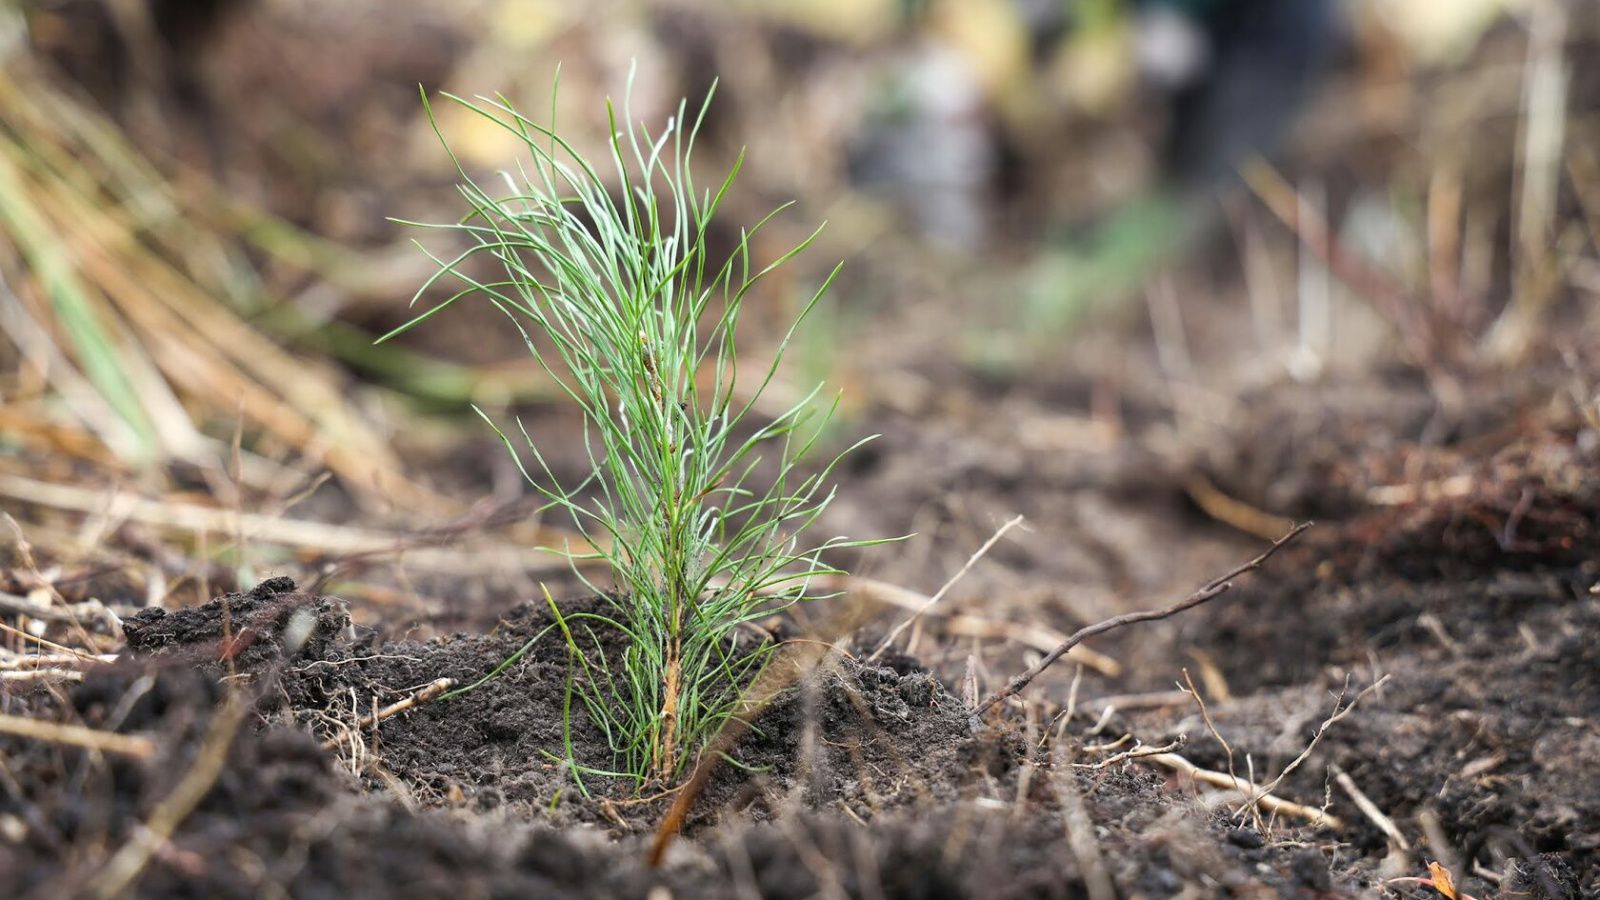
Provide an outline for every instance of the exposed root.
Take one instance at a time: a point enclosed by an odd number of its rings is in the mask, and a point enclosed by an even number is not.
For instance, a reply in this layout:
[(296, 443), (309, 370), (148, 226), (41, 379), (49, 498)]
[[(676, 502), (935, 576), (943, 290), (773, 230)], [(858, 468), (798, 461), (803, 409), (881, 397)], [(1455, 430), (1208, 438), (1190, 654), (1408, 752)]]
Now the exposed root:
[(353, 733), (373, 726), (382, 721), (437, 698), (455, 685), (455, 680), (450, 678), (440, 678), (408, 697), (381, 709), (358, 720), (354, 729), (342, 732), (323, 741), (320, 747), (324, 750), (333, 750), (351, 739)]

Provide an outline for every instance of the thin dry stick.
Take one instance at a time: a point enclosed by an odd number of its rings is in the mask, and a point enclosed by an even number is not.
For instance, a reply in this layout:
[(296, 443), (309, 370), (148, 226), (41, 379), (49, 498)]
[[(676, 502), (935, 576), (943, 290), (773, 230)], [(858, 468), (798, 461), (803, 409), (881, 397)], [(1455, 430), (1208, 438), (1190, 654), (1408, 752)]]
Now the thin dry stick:
[(1245, 779), (1198, 767), (1179, 754), (1164, 753), (1138, 757), (1139, 761), (1153, 763), (1178, 771), (1198, 781), (1225, 789), (1234, 790), (1255, 798), (1256, 805), (1269, 812), (1286, 814), (1337, 830), (1345, 828), (1343, 821), (1324, 810), (1292, 802), (1263, 791), (1257, 786)]
[(1054, 780), (1059, 798), (1069, 847), (1078, 864), (1089, 900), (1114, 900), (1117, 896), (1114, 883), (1105, 865), (1096, 836), (1095, 826), (1089, 810), (1080, 792), (1071, 766), (1063, 764), (1070, 758), (1066, 751), (1058, 749), (1055, 770), (1056, 776)]
[[(1184, 680), (1187, 686), (1185, 692), (1191, 696), (1199, 708), (1204, 723), (1208, 731), (1224, 750), (1226, 755), (1228, 775), (1237, 779), (1237, 775), (1234, 751), (1230, 744), (1217, 729), (1201, 694), (1194, 685), (1186, 667), (1183, 671)], [(1244, 799), (1247, 806), (1253, 806), (1253, 798), (1247, 794)]]
[(1091, 708), (1103, 708), (1113, 707), (1119, 710), (1133, 710), (1156, 709), (1187, 703), (1192, 697), (1182, 689), (1177, 690), (1113, 695), (1088, 700), (1085, 705)]
[(60, 644), (0, 622), (0, 632), (11, 634), (24, 640), (34, 642), (42, 648), (48, 648), (59, 651), (66, 656), (75, 657), (88, 662), (107, 662), (116, 660), (116, 656), (103, 654), (99, 655), (92, 654)]
[[(1026, 625), (967, 614), (948, 614), (929, 608), (922, 614), (940, 619), (944, 633), (954, 636), (988, 638), (1012, 641), (1045, 653), (1066, 639), (1064, 634), (1043, 625)], [(811, 586), (822, 592), (844, 592), (885, 605), (893, 606), (912, 612), (924, 609), (930, 603), (927, 596), (891, 583), (862, 576), (823, 575), (812, 579)], [(1072, 649), (1069, 658), (1109, 677), (1121, 674), (1121, 664), (1116, 659), (1081, 646)]]
[(133, 835), (111, 858), (87, 886), (87, 893), (103, 900), (122, 895), (154, 856), (212, 788), (220, 774), (249, 705), (239, 696), (230, 694), (220, 711), (215, 715), (192, 766), (169, 795), (156, 806), (143, 828), (135, 828)]
[[(952, 614), (942, 617), (942, 629), (945, 634), (954, 637), (976, 637), (1008, 640), (1041, 653), (1048, 652), (1064, 640), (1068, 635), (1042, 624), (1025, 625), (967, 614)], [(1114, 658), (1079, 645), (1071, 651), (1068, 658), (1109, 677), (1121, 675), (1121, 663)]]
[(83, 674), (81, 670), (49, 669), (34, 669), (30, 670), (0, 671), (0, 681), (41, 681), (55, 679), (65, 681), (83, 681)]
[(0, 733), (2, 733), (140, 759), (147, 759), (154, 753), (155, 745), (149, 737), (96, 730), (83, 726), (45, 721), (0, 712)]
[(1333, 766), (1335, 781), (1345, 792), (1364, 815), (1385, 834), (1398, 849), (1406, 853), (1411, 850), (1411, 845), (1392, 818), (1383, 813), (1376, 805), (1355, 783), (1346, 772), (1337, 766)]
[(115, 616), (102, 604), (93, 600), (76, 604), (39, 604), (26, 597), (0, 591), (0, 615), (21, 615), (47, 622), (74, 624), (96, 616), (111, 622), (116, 622)]
[(1075, 768), (1100, 769), (1128, 760), (1169, 753), (1183, 746), (1186, 742), (1186, 737), (1181, 735), (1173, 741), (1161, 747), (1146, 747), (1141, 745), (1127, 751), (1122, 752), (1097, 763), (1073, 764)]
[[(1361, 691), (1341, 709), (1339, 704), (1343, 702), (1344, 692), (1336, 699), (1334, 713), (1322, 722), (1308, 744), (1297, 757), (1293, 760), (1271, 781), (1262, 788), (1263, 794), (1275, 790), (1285, 777), (1293, 771), (1307, 759), (1325, 733), (1331, 726), (1347, 716), (1364, 697), (1378, 689), (1389, 680), (1390, 675), (1384, 675)], [(1251, 798), (1247, 798), (1248, 805)]]
[(97, 657), (69, 654), (14, 654), (9, 651), (0, 651), (0, 671), (10, 671), (85, 665), (89, 663), (112, 663), (117, 661), (118, 657), (112, 654), (105, 654)]
[(1121, 747), (1130, 741), (1138, 741), (1131, 733), (1125, 733), (1120, 737), (1113, 741), (1081, 746), (1081, 750), (1086, 753), (1099, 753), (1111, 751)]
[[(432, 535), (408, 535), (247, 513), (193, 504), (152, 500), (125, 492), (106, 492), (0, 473), (0, 495), (28, 503), (90, 514), (104, 511), (109, 506), (127, 520), (194, 533), (234, 533), (241, 530), (255, 541), (310, 549), (330, 555), (405, 553), (407, 561), (422, 568), (455, 571), (503, 558), (527, 568), (568, 567), (566, 560), (550, 563), (534, 562), (526, 548), (490, 545), (480, 552), (467, 553), (457, 548), (439, 550), (426, 545), (443, 542)], [(571, 539), (570, 535), (543, 527), (541, 539), (550, 538), (553, 545)]]
[(867, 658), (866, 662), (874, 662), (906, 629), (916, 622), (944, 596), (1007, 532), (1024, 521), (1024, 516), (1017, 515), (1002, 525), (933, 596), (929, 598), (903, 622), (891, 631)]
[(352, 734), (371, 727), (385, 720), (436, 698), (452, 688), (456, 682), (450, 678), (440, 678), (408, 697), (361, 718), (356, 723), (355, 728), (341, 733), (322, 742), (321, 749), (332, 750), (349, 740)]
[(1012, 679), (1008, 685), (984, 701), (974, 712), (981, 715), (994, 706), (1020, 692), (1040, 674), (1083, 640), (1135, 623), (1165, 619), (1211, 600), (1230, 589), (1232, 579), (1257, 569), (1280, 548), (1310, 527), (1312, 523), (1308, 522), (1296, 526), (1256, 557), (1201, 587), (1184, 600), (1163, 610), (1137, 612), (1121, 615), (1081, 629), (1070, 636), (1062, 643), (1024, 673)]

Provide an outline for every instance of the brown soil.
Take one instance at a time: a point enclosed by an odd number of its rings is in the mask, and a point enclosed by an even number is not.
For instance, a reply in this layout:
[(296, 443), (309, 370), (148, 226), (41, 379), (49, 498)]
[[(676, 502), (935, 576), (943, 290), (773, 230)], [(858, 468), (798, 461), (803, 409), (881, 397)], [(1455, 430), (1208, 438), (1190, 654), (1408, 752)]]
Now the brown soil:
[[(103, 601), (124, 623), (47, 621), (49, 638), (123, 654), (74, 680), (0, 680), (0, 713), (149, 739), (152, 752), (135, 757), (0, 732), (0, 886), (26, 899), (108, 895), (121, 871), (133, 897), (985, 898), (1117, 897), (1440, 897), (1417, 881), (1438, 860), (1471, 897), (1600, 899), (1600, 363), (1571, 348), (1597, 347), (1592, 246), (1563, 247), (1572, 269), (1525, 364), (1496, 369), (1466, 352), (1396, 363), (1394, 335), (1351, 339), (1308, 384), (1288, 378), (1290, 291), (1264, 330), (1222, 236), (1163, 274), (1179, 287), (1184, 366), (1168, 366), (1137, 302), (1019, 353), (1018, 371), (974, 371), (961, 363), (977, 330), (1019, 328), (1016, 268), (1048, 245), (1045, 213), (1092, 214), (1109, 199), (1066, 178), (1084, 146), (1051, 129), (1026, 140), (1033, 213), (997, 210), (995, 235), (970, 256), (903, 240), (876, 221), (829, 230), (814, 265), (856, 254), (833, 293), (849, 314), (831, 334), (848, 391), (840, 431), (883, 434), (839, 468), (839, 494), (822, 530), (868, 538), (916, 532), (916, 539), (838, 562), (850, 571), (931, 595), (1003, 521), (1025, 515), (882, 667), (860, 661), (905, 611), (892, 608), (762, 714), (711, 780), (659, 870), (644, 861), (671, 794), (563, 766), (565, 743), (583, 767), (610, 766), (605, 740), (579, 708), (567, 719), (567, 651), (550, 635), (485, 686), (350, 731), (356, 720), (441, 678), (474, 682), (551, 623), (538, 583), (576, 610), (592, 605), (570, 576), (520, 560), (484, 571), (408, 570), (402, 553), (337, 559), (310, 548), (259, 557), (286, 574), (233, 594), (241, 573), (149, 524), (84, 521), (45, 505), (15, 510), (34, 551), (0, 547), (0, 590), (10, 602), (48, 583), (69, 604)], [(385, 218), (454, 219), (454, 173), (413, 157), (417, 85), (449, 84), (472, 39), (438, 8), (408, 17), (372, 0), (330, 13), (289, 4), (218, 3), (203, 59), (174, 34), (173, 79), (200, 83), (191, 114), (149, 117), (105, 3), (54, 3), (48, 55), (119, 115), (137, 144), (217, 171), (228, 189), (333, 239), (381, 247), (397, 232)], [(1452, 110), (1526, 67), (1523, 24), (1508, 22), (1466, 91), (1417, 92), (1415, 130), (1365, 118), (1394, 106), (1388, 70), (1326, 111), (1289, 180), (1326, 185), (1331, 218), (1369, 192), (1429, 198), (1440, 159), (1459, 162), (1471, 220), (1494, 246), (1475, 315), (1445, 331), (1469, 345), (1521, 290), (1520, 216), (1497, 206), (1520, 194), (1517, 100), (1464, 117)], [(798, 158), (844, 159), (846, 131), (769, 98), (877, 79), (855, 40), (808, 42), (805, 61), (750, 67), (753, 29), (715, 40), (695, 67), (730, 72), (724, 153), (754, 134), (795, 153), (751, 187), (750, 209), (800, 194), (838, 214), (845, 188)], [(294, 510), (306, 520), (501, 539), (537, 507), (498, 443), (465, 414), (469, 430), (393, 421), (396, 452), (439, 493), (484, 504), (452, 525), (362, 507), (332, 484)], [(1177, 618), (1128, 628), (1091, 642), (1112, 663), (1051, 668), (1016, 702), (980, 719), (969, 712), (967, 684), (993, 691), (1050, 645), (1039, 638), (1172, 601), (1254, 553), (1292, 517), (1319, 524), (1219, 599)], [(497, 311), (460, 306), (404, 340), (443, 359), (532, 365)], [(1240, 796), (1118, 752), (1177, 743), (1192, 764), (1273, 782), (1276, 796), (1338, 817), (1339, 828), (1252, 810)], [(554, 404), (513, 411), (486, 402), (497, 421), (522, 411), (559, 475), (585, 471), (579, 417)], [(399, 270), (345, 300), (339, 319), (381, 334), (401, 321), (418, 278)], [(0, 464), (62, 484), (129, 484), (132, 475), (6, 442)], [(1573, 147), (1594, 144), (1593, 36), (1570, 46)], [(283, 497), (221, 495), (215, 473), (176, 463), (166, 487), (277, 510)], [(604, 15), (561, 38), (571, 56), (616, 57), (616, 23)], [(262, 275), (276, 293), (320, 305), (298, 267), (274, 264)], [(558, 59), (557, 47), (506, 46), (508, 80)], [(774, 335), (788, 327), (781, 296), (816, 273), (800, 273), (760, 308)], [(604, 65), (568, 69), (572, 96), (600, 95)], [(1563, 179), (1561, 222), (1591, 228)], [(1405, 838), (1394, 843), (1344, 785), (1349, 783)], [(1341, 325), (1375, 318), (1358, 298), (1336, 306)], [(1296, 235), (1266, 235), (1266, 249), (1306, 256)], [(1208, 716), (1173, 687), (1188, 675), (1203, 691)], [(1578, 191), (1594, 163), (1582, 153), (1566, 166)], [(105, 557), (72, 548), (104, 525)], [(237, 728), (224, 715), (231, 690), (249, 703)], [(1476, 132), (1472, 154), (1454, 145), (1458, 117)], [(387, 406), (352, 382), (353, 406)], [(1323, 730), (1338, 703), (1361, 702)], [(711, 30), (685, 17), (683, 38)], [(1202, 501), (1207, 486), (1234, 506)]]
[[(269, 885), (292, 896), (647, 896), (659, 886), (681, 897), (1080, 897), (1097, 867), (1130, 895), (1166, 896), (1193, 884), (1250, 896), (1358, 896), (1445, 850), (1461, 887), (1474, 895), (1600, 897), (1600, 731), (1600, 603), (1593, 594), (1600, 543), (1600, 444), (1584, 420), (1548, 407), (1499, 419), (1425, 447), (1411, 439), (1427, 416), (1367, 417), (1365, 428), (1392, 430), (1333, 467), (1314, 454), (1262, 446), (1204, 471), (1242, 495), (1288, 497), (1281, 485), (1325, 484), (1303, 503), (1354, 510), (1277, 557), (1264, 575), (1182, 621), (1124, 633), (1101, 645), (1144, 673), (1123, 680), (1160, 691), (1189, 661), (1172, 662), (1173, 649), (1213, 661), (1227, 696), (1207, 684), (1214, 729), (1228, 740), (1236, 770), (1274, 774), (1308, 745), (1335, 704), (1386, 673), (1390, 680), (1319, 738), (1314, 754), (1276, 787), (1280, 795), (1327, 808), (1347, 824), (1339, 831), (1240, 812), (1237, 794), (1202, 795), (1164, 770), (1129, 760), (1095, 768), (1107, 753), (1087, 747), (1126, 732), (1154, 746), (1185, 736), (1184, 755), (1199, 766), (1226, 771), (1229, 757), (1191, 703), (1102, 715), (1093, 687), (1058, 735), (1013, 713), (979, 722), (937, 676), (907, 657), (878, 668), (844, 656), (779, 697), (712, 780), (662, 870), (645, 867), (644, 849), (669, 797), (637, 797), (626, 782), (585, 775), (586, 798), (560, 763), (567, 650), (547, 636), (502, 675), (473, 692), (397, 715), (331, 752), (317, 746), (359, 716), (445, 676), (468, 683), (505, 659), (551, 621), (544, 605), (516, 604), (481, 630), (426, 639), (393, 638), (351, 624), (340, 600), (298, 593), (286, 577), (190, 609), (145, 611), (124, 621), (129, 657), (69, 688), (7, 688), (4, 711), (154, 737), (159, 750), (144, 762), (7, 737), (1, 814), (22, 839), (0, 842), (0, 868), (23, 897), (85, 892), (110, 853), (137, 838), (200, 755), (225, 682), (241, 686), (256, 703), (214, 784), (143, 869), (139, 896), (262, 896)], [(1455, 478), (1472, 489), (1387, 507), (1369, 502), (1402, 453), (1438, 481)], [(1332, 780), (1340, 770), (1408, 834), (1435, 834), (1397, 870), (1386, 837)], [(569, 736), (580, 764), (607, 766), (604, 740), (578, 711)], [(1092, 823), (1099, 864), (1068, 848), (1073, 794)], [(1250, 434), (1296, 435), (1289, 399), (1257, 407), (1284, 427), (1252, 422)], [(1166, 491), (1150, 488), (1134, 509), (1170, 506)]]
[[(161, 748), (148, 764), (96, 760), (81, 752), (19, 742), (9, 771), (19, 783), (41, 786), (12, 811), (33, 815), (28, 841), (7, 848), (6, 864), (25, 895), (56, 896), (87, 889), (89, 877), (191, 767), (222, 695), (218, 674), (251, 684), (261, 719), (235, 741), (221, 776), (138, 885), (142, 896), (255, 896), (270, 884), (297, 896), (499, 896), (645, 896), (658, 885), (701, 896), (803, 897), (838, 889), (853, 897), (1070, 896), (1082, 872), (1060, 846), (1058, 778), (1068, 778), (1086, 800), (1114, 873), (1160, 894), (1203, 874), (1223, 884), (1320, 887), (1329, 884), (1326, 864), (1316, 854), (1270, 847), (1233, 827), (1179, 810), (1152, 773), (1129, 768), (1053, 772), (1011, 731), (983, 727), (936, 680), (904, 659), (897, 670), (843, 661), (769, 707), (700, 802), (686, 842), (658, 873), (643, 865), (644, 838), (665, 804), (635, 802), (615, 784), (589, 776), (593, 800), (581, 800), (548, 752), (559, 745), (565, 650), (552, 643), (537, 645), (517, 666), (479, 690), (385, 722), (360, 780), (293, 720), (330, 723), (349, 714), (347, 695), (388, 699), (441, 674), (473, 677), (502, 660), (548, 621), (548, 614), (519, 606), (492, 635), (461, 635), (425, 643), (329, 639), (346, 625), (327, 600), (296, 594), (286, 578), (170, 615), (150, 612), (127, 621), (129, 644), (142, 660), (96, 671), (78, 688), (59, 697), (43, 691), (11, 696), (16, 711), (113, 730), (161, 735)], [(604, 745), (580, 717), (573, 740), (579, 760), (604, 765)], [(304, 609), (312, 636), (293, 652), (283, 645), (284, 628)], [(1264, 858), (1283, 874), (1263, 878), (1246, 870)], [(1033, 769), (1029, 793), (1018, 798), (1023, 769)], [(219, 662), (219, 648), (250, 645)], [(235, 638), (223, 638), (224, 608)], [(819, 751), (802, 752), (808, 735)]]

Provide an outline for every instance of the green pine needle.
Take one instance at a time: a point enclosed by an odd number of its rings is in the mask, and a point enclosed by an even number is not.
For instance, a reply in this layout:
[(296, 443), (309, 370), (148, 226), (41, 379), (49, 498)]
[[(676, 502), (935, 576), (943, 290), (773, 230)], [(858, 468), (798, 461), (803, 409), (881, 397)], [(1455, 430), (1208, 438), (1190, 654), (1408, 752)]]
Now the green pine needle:
[[(712, 259), (707, 234), (744, 158), (710, 191), (695, 184), (690, 159), (709, 97), (690, 121), (684, 102), (657, 134), (608, 104), (612, 138), (602, 172), (552, 129), (523, 116), (505, 100), (448, 98), (518, 137), (528, 156), (491, 187), (479, 183), (457, 163), (470, 213), (456, 224), (432, 225), (466, 236), (472, 246), (439, 265), (418, 296), (448, 276), (461, 288), (399, 330), (416, 326), (463, 297), (486, 298), (521, 328), (529, 351), (583, 413), (591, 474), (579, 486), (560, 486), (541, 448), (522, 430), (533, 465), (527, 466), (505, 430), (494, 427), (549, 507), (565, 511), (592, 546), (581, 551), (562, 548), (581, 580), (606, 600), (600, 612), (554, 612), (570, 656), (572, 691), (593, 724), (607, 736), (617, 770), (643, 783), (679, 777), (739, 706), (740, 691), (770, 658), (771, 643), (735, 642), (739, 627), (807, 598), (812, 576), (837, 573), (820, 558), (826, 550), (870, 544), (835, 537), (812, 545), (802, 539), (834, 496), (828, 477), (843, 453), (816, 466), (809, 462), (832, 408), (812, 415), (819, 388), (774, 419), (752, 422), (755, 400), (776, 374), (783, 347), (765, 367), (755, 392), (735, 393), (740, 370), (735, 338), (743, 303), (760, 280), (812, 243), (816, 232), (767, 266), (752, 263), (750, 241), (771, 215), (742, 233), (727, 259)], [(599, 559), (609, 565), (614, 585), (607, 591), (593, 584), (576, 564)], [(609, 658), (599, 650), (605, 634), (622, 637), (626, 650)], [(836, 267), (800, 312), (803, 320), (830, 286)], [(500, 274), (482, 279), (472, 262), (485, 256)], [(593, 771), (579, 766), (569, 740), (565, 750), (572, 772)]]

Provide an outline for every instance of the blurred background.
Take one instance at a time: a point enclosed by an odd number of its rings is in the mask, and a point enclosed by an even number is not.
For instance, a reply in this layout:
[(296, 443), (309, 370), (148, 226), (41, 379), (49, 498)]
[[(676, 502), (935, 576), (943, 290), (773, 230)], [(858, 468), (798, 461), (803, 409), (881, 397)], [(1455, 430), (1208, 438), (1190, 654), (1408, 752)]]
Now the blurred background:
[[(567, 526), (539, 523), (514, 466), (470, 407), (523, 416), (537, 438), (581, 464), (578, 425), (496, 311), (466, 302), (390, 344), (372, 342), (442, 296), (412, 296), (434, 269), (400, 220), (445, 221), (462, 215), (454, 168), (423, 114), (419, 94), (504, 95), (537, 118), (547, 110), (580, 148), (602, 146), (606, 98), (630, 93), (633, 116), (654, 123), (717, 86), (697, 160), (714, 178), (747, 146), (748, 158), (724, 217), (730, 230), (796, 200), (756, 249), (773, 257), (825, 219), (822, 239), (754, 298), (746, 353), (769, 359), (788, 319), (839, 259), (845, 273), (791, 351), (776, 387), (781, 401), (823, 380), (844, 390), (840, 437), (884, 433), (847, 473), (835, 521), (862, 538), (917, 530), (929, 539), (879, 564), (881, 574), (921, 583), (930, 557), (959, 556), (1020, 506), (1047, 533), (1071, 532), (1080, 549), (1042, 551), (1025, 568), (1068, 579), (1115, 538), (1114, 497), (1072, 495), (1086, 483), (1120, 489), (1176, 478), (1269, 387), (1337, 385), (1361, 403), (1422, 402), (1418, 438), (1456, 428), (1473, 390), (1584, 347), (1600, 282), (1600, 6), (1578, 0), (686, 0), (457, 0), (10, 0), (0, 12), (0, 497), (54, 589), (136, 604), (185, 602), (284, 568), (419, 620), (450, 620), (422, 579), (435, 576), (561, 577), (526, 550)], [(1301, 509), (1293, 489), (1183, 479), (1184, 500), (1246, 532), (1269, 532)], [(438, 104), (438, 127), (466, 167), (486, 171), (515, 164), (513, 144), (461, 110)], [(1060, 495), (1032, 496), (1040, 478)]]

